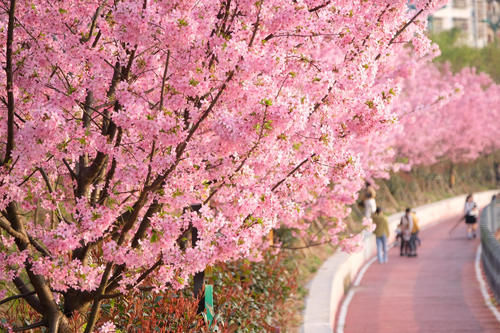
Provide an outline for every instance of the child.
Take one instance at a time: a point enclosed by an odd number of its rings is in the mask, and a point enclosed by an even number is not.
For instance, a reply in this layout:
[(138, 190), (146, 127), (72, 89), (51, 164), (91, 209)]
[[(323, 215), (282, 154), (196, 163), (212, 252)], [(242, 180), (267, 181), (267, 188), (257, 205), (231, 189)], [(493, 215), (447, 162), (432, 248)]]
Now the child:
[(396, 236), (395, 239), (395, 246), (398, 246), (402, 240), (401, 223), (397, 226), (397, 227), (395, 231)]

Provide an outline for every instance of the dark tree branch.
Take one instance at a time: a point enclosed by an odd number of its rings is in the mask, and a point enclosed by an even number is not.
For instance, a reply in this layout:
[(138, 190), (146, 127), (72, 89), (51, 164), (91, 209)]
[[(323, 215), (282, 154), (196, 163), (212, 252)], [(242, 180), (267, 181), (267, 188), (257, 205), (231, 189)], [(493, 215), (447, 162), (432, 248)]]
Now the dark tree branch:
[(97, 319), (100, 307), (101, 299), (102, 296), (105, 292), (108, 279), (113, 265), (112, 263), (107, 263), (105, 270), (101, 279), (100, 286), (96, 292), (90, 313), (87, 320), (87, 325), (85, 329), (84, 333), (89, 333), (93, 332)]
[(31, 245), (42, 254), (47, 257), (52, 257), (51, 253), (49, 253), (47, 249), (46, 249), (34, 238), (30, 235), (28, 235), (28, 239), (29, 239)]
[(17, 231), (13, 228), (11, 226), (8, 222), (2, 219), (0, 219), (0, 227), (4, 229), (10, 236), (14, 237), (14, 238), (27, 243), (29, 241), (23, 233)]
[(5, 69), (6, 73), (6, 84), (8, 116), (7, 125), (7, 142), (5, 156), (2, 166), (10, 161), (12, 155), (12, 151), (14, 147), (14, 128), (15, 106), (13, 87), (13, 50), (12, 50), (14, 39), (15, 13), (16, 0), (11, 0), (10, 3), (7, 32), (6, 51), (6, 65)]
[(289, 250), (297, 250), (309, 248), (319, 246), (324, 245), (329, 243), (329, 241), (323, 241), (325, 242), (313, 243), (307, 244), (303, 246), (291, 247), (281, 246), (275, 245), (271, 245), (271, 247), (276, 248), (284, 249)]
[[(35, 310), (43, 314), (48, 313), (57, 313), (59, 310), (48, 284), (43, 276), (37, 275), (31, 270), (32, 265), (29, 261), (25, 261), (24, 267), (29, 279), (35, 290), (38, 296), (39, 304), (35, 304)], [(30, 243), (23, 223), (19, 217), (17, 205), (15, 202), (10, 202), (6, 208), (6, 216), (12, 227), (12, 229), (24, 236), (21, 238), (15, 238), (16, 245), (20, 251), (26, 250), (30, 245)], [(29, 290), (19, 290), (23, 293), (27, 293)]]
[(29, 296), (35, 295), (37, 293), (34, 291), (30, 291), (30, 292), (23, 294), (16, 295), (8, 297), (0, 301), (0, 305), (7, 303), (7, 302), (21, 298), (25, 298)]
[[(408, 27), (408, 26), (412, 24), (424, 10), (425, 9), (421, 9), (400, 29), (396, 32), (396, 34), (392, 37), (387, 46), (388, 46), (392, 45), (395, 41)], [(379, 53), (375, 58), (375, 60), (377, 60), (381, 57), (381, 53)]]
[(164, 98), (164, 93), (165, 85), (167, 77), (168, 70), (170, 58), (170, 50), (167, 51), (167, 56), (166, 60), (165, 67), (162, 79), (162, 83), (161, 87), (160, 98), (159, 108), (160, 112), (161, 112), (163, 108)]
[(43, 320), (36, 323), (22, 327), (15, 327), (13, 328), (13, 332), (18, 332), (25, 331), (40, 327), (45, 326), (47, 324), (45, 320)]
[(62, 314), (58, 311), (57, 311), (50, 316), (48, 328), (48, 333), (58, 333), (58, 332), (62, 317)]
[(254, 42), (260, 23), (260, 18), (262, 7), (264, 0), (262, 0), (257, 2), (259, 7), (258, 10), (256, 22), (252, 25), (254, 25), (254, 27), (249, 43), (248, 47), (251, 48)]
[(66, 159), (63, 158), (62, 160), (64, 164), (70, 173), (71, 177), (73, 180), (77, 180), (78, 178), (76, 174), (69, 164), (66, 160)]
[(37, 311), (37, 312), (42, 313), (42, 308), (40, 302), (38, 298), (35, 294), (31, 295), (28, 295), (32, 292), (29, 289), (20, 277), (15, 277), (17, 278), (14, 278), (13, 282), (21, 294), (25, 295), (27, 295), (23, 297), (30, 306)]
[[(107, 197), (109, 193), (109, 189), (111, 185), (111, 182), (114, 177), (114, 175), (116, 171), (117, 163), (115, 158), (113, 158), (111, 165), (111, 167), (106, 176), (105, 181), (105, 185), (102, 192), (101, 193), (99, 201), (102, 204)], [(118, 147), (121, 143), (122, 133), (122, 129), (120, 128), (119, 127), (118, 131), (115, 147)]]
[(88, 35), (81, 38), (80, 41), (81, 43), (85, 43), (91, 39), (89, 38), (91, 38), (96, 25), (97, 20), (100, 14), (102, 7), (100, 6), (99, 5), (95, 12), (91, 22), (91, 24)]
[(282, 179), (272, 187), (271, 191), (274, 192), (278, 187), (297, 171), (306, 163), (317, 154), (312, 154), (312, 155), (304, 160), (300, 163), (291, 171)]
[[(268, 108), (266, 105), (263, 118), (260, 127), (258, 138), (254, 145), (252, 147), (245, 156), (245, 157), (240, 164), (235, 170), (228, 178), (229, 183), (234, 177), (243, 167), (252, 154), (258, 147), (264, 135), (265, 124), (267, 117), (267, 112)], [(212, 198), (226, 183), (227, 183), (225, 179), (218, 187), (213, 190), (210, 194), (203, 202), (203, 204), (207, 204)]]
[(42, 168), (38, 168), (38, 169), (44, 180), (47, 186), (49, 193), (53, 193), (54, 191), (49, 179), (47, 175), (43, 169)]
[(328, 1), (322, 4), (312, 8), (307, 11), (311, 12), (315, 12), (327, 6), (332, 2), (330, 1)]
[(137, 280), (134, 285), (128, 287), (128, 289), (131, 289), (138, 285), (157, 268), (163, 264), (163, 262), (161, 258), (160, 259), (141, 275)]

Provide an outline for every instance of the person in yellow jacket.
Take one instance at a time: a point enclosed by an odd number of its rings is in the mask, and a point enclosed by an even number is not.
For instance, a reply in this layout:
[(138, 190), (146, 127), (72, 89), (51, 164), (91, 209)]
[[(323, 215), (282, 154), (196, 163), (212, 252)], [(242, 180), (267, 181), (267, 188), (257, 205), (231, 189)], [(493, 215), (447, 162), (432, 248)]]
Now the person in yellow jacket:
[(388, 221), (386, 217), (382, 213), (382, 207), (377, 207), (375, 212), (372, 216), (372, 220), (376, 226), (374, 233), (376, 237), (377, 252), (377, 256), (379, 263), (387, 263), (388, 259), (387, 246), (387, 242), (389, 235), (389, 230)]
[(410, 248), (411, 252), (409, 256), (416, 257), (417, 255), (417, 242), (420, 246), (421, 242), (418, 236), (420, 230), (419, 227), (419, 220), (415, 212), (411, 211), (411, 215), (413, 223), (410, 240)]

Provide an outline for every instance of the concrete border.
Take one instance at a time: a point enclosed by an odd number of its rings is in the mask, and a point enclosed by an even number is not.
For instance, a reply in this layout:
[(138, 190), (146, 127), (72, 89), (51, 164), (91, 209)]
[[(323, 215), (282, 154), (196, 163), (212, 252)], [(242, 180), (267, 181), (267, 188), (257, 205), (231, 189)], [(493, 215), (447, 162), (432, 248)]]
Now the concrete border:
[[(376, 249), (374, 234), (366, 233), (363, 240), (363, 247), (360, 251), (350, 254), (339, 252), (331, 256), (320, 268), (311, 282), (308, 296), (305, 303), (304, 322), (301, 328), (302, 333), (328, 333), (333, 332), (335, 325), (335, 317), (343, 297), (351, 283), (364, 263), (375, 255)], [(455, 197), (415, 208), (419, 221), (420, 227), (424, 228), (439, 221), (462, 213), (465, 195)], [(474, 198), (480, 207), (490, 202), (492, 195), (499, 191), (493, 190), (474, 194)], [(403, 213), (396, 213), (388, 217), (391, 233), (389, 243), (394, 240), (394, 231)]]

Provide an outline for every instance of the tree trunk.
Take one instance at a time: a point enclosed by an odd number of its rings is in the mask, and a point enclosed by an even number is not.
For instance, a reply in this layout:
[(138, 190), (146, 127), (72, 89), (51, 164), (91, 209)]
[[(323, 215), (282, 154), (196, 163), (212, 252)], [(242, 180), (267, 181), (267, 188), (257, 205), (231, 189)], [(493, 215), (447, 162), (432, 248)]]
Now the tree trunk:
[[(59, 325), (57, 331), (57, 333), (73, 333), (74, 331), (69, 324), (68, 320), (66, 316), (62, 315), (61, 320), (60, 318)], [(49, 327), (49, 332), (51, 331)]]
[(449, 187), (452, 188), (454, 187), (456, 180), (456, 169), (455, 164), (452, 163), (454, 162), (451, 162), (449, 172)]

